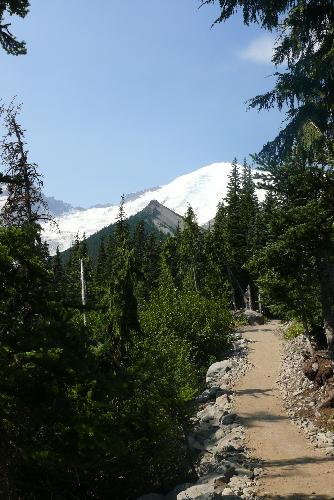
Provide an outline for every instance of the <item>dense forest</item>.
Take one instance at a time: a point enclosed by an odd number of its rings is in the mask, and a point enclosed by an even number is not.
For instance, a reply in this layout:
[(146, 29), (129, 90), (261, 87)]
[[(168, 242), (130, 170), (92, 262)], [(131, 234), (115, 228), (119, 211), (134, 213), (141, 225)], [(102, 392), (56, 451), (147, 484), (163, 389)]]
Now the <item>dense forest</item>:
[[(219, 204), (214, 222), (207, 230), (200, 228), (191, 206), (184, 215), (184, 227), (165, 239), (140, 222), (130, 231), (122, 200), (114, 232), (100, 241), (96, 257), (90, 257), (85, 240), (76, 239), (65, 262), (59, 253), (51, 258), (42, 238), (41, 222), (51, 219), (42, 197), (42, 181), (36, 165), (30, 161), (16, 101), (0, 107), (4, 135), (1, 144), (1, 181), (8, 186), (8, 199), (1, 212), (0, 243), (0, 357), (1, 465), (0, 492), (1, 498), (98, 498), (131, 499), (149, 491), (166, 491), (177, 482), (193, 476), (195, 458), (187, 446), (195, 397), (202, 391), (207, 365), (228, 353), (231, 332), (241, 317), (234, 313), (244, 308), (244, 293), (249, 284), (254, 308), (258, 307), (259, 293), (266, 316), (300, 321), (312, 347), (327, 346), (330, 358), (334, 363), (334, 207), (333, 91), (334, 9), (332, 2), (300, 1), (267, 2), (233, 0), (220, 2), (221, 14), (217, 22), (223, 22), (241, 7), (245, 24), (256, 23), (269, 30), (281, 30), (273, 61), (287, 66), (277, 74), (276, 86), (271, 92), (254, 98), (249, 104), (262, 110), (276, 105), (287, 112), (287, 122), (278, 137), (253, 158), (257, 176), (245, 161), (242, 167), (234, 160), (226, 197)], [(26, 47), (0, 25), (0, 43), (8, 53), (23, 54)], [(27, 13), (28, 2), (10, 2), (0, 6), (0, 22), (6, 8), (22, 16)], [(263, 202), (256, 197), (256, 184), (267, 192)]]

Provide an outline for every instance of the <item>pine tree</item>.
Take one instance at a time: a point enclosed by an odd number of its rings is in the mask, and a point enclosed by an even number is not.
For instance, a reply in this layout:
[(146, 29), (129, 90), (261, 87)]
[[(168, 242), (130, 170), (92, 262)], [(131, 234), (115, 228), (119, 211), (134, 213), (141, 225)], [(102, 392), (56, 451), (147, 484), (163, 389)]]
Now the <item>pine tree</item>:
[[(277, 37), (272, 59), (273, 63), (279, 67), (283, 62), (285, 70), (275, 72), (276, 84), (272, 90), (250, 100), (250, 107), (260, 109), (269, 109), (277, 106), (279, 110), (286, 110), (285, 125), (275, 139), (263, 147), (261, 156), (265, 156), (269, 162), (278, 157), (282, 159), (303, 136), (305, 125), (310, 125), (314, 132), (313, 142), (318, 152), (328, 148), (334, 136), (333, 121), (333, 111), (334, 99), (333, 95), (334, 79), (332, 68), (334, 35), (332, 29), (334, 22), (334, 9), (332, 0), (311, 1), (299, 0), (283, 0), (279, 2), (256, 0), (219, 0), (220, 14), (216, 22), (224, 22), (241, 9), (244, 23), (247, 26), (254, 23), (271, 32), (277, 32)], [(216, 3), (216, 0), (204, 0), (204, 4)]]
[(303, 150), (297, 146), (294, 152), (289, 158), (277, 165), (261, 166), (266, 171), (265, 180), (271, 174), (268, 187), (271, 191), (264, 204), (262, 216), (266, 226), (266, 245), (257, 258), (262, 264), (265, 279), (261, 279), (261, 288), (271, 287), (271, 294), (275, 297), (278, 304), (285, 308), (285, 313), (291, 313), (295, 310), (304, 323), (305, 332), (319, 325), (321, 303), (323, 320), (328, 341), (329, 352), (333, 357), (332, 334), (334, 325), (331, 321), (334, 285), (331, 278), (334, 262), (333, 228), (334, 214), (329, 198), (334, 189), (333, 169), (328, 169), (327, 164), (319, 165), (309, 164)]
[(145, 242), (145, 246), (143, 260), (143, 273), (145, 281), (146, 287), (146, 299), (149, 295), (151, 290), (154, 290), (157, 284), (159, 273), (159, 265), (161, 249), (161, 242), (159, 241), (154, 233), (150, 233), (147, 238)]
[(223, 201), (218, 204), (213, 226), (207, 233), (205, 239), (205, 253), (207, 262), (206, 277), (210, 284), (210, 289), (213, 293), (213, 297), (223, 297), (229, 294), (231, 298), (232, 303), (235, 304), (233, 288), (230, 278), (229, 259), (226, 241), (226, 208)]
[(128, 246), (130, 242), (130, 233), (128, 223), (126, 218), (124, 205), (125, 203), (125, 199), (124, 195), (122, 195), (119, 207), (119, 209), (116, 221), (114, 235), (116, 245), (123, 245)]
[(178, 281), (187, 287), (189, 286), (194, 288), (198, 292), (201, 287), (202, 261), (203, 260), (202, 249), (202, 244), (203, 238), (194, 213), (193, 209), (189, 206), (184, 217), (184, 224), (177, 241), (178, 269)]
[(234, 300), (238, 307), (244, 307), (244, 301), (243, 297), (247, 286), (247, 280), (244, 275), (243, 266), (246, 261), (246, 249), (244, 227), (241, 211), (241, 198), (242, 190), (239, 169), (236, 157), (232, 163), (232, 170), (229, 176), (229, 180), (227, 188), (226, 203), (225, 241), (226, 249), (227, 262), (226, 262), (229, 279), (234, 291)]
[(143, 221), (140, 221), (136, 226), (134, 232), (132, 240), (132, 244), (134, 252), (135, 265), (138, 272), (142, 275), (143, 269), (143, 265), (145, 249), (145, 245), (147, 236), (145, 229), (145, 225)]
[(56, 254), (52, 260), (52, 265), (54, 284), (55, 290), (61, 293), (63, 291), (64, 281), (64, 276), (63, 265), (61, 259), (59, 248), (57, 245)]
[(28, 154), (24, 137), (24, 131), (19, 123), (17, 118), (21, 108), (13, 102), (6, 108), (0, 105), (0, 115), (3, 119), (6, 132), (1, 142), (1, 159), (5, 169), (4, 175), (7, 182), (8, 196), (6, 202), (1, 210), (0, 216), (3, 224), (8, 226), (13, 225), (19, 226), (29, 223), (35, 223), (42, 220), (52, 220), (46, 204), (43, 198), (41, 190), (43, 183), (40, 175), (37, 170), (37, 165), (28, 161)]
[(98, 286), (105, 285), (108, 281), (108, 276), (109, 276), (107, 263), (107, 259), (106, 242), (104, 237), (101, 237), (100, 243), (96, 261), (95, 272), (95, 281)]
[(136, 332), (140, 332), (140, 327), (138, 319), (138, 308), (134, 290), (135, 278), (135, 274), (134, 253), (130, 243), (130, 235), (128, 223), (125, 218), (124, 205), (124, 194), (121, 200), (114, 235), (114, 254), (112, 260), (113, 264), (108, 293), (109, 311), (108, 330), (111, 346), (113, 360), (117, 365), (121, 363), (131, 343), (132, 334)]
[(26, 46), (25, 42), (19, 42), (10, 30), (11, 24), (5, 20), (5, 14), (12, 16), (12, 15), (16, 15), (23, 18), (27, 15), (29, 6), (30, 4), (28, 0), (8, 0), (0, 4), (0, 44), (7, 54), (18, 55), (26, 54)]
[(242, 183), (240, 193), (240, 207), (243, 230), (245, 250), (245, 262), (253, 255), (257, 245), (257, 228), (256, 226), (259, 208), (255, 185), (251, 168), (245, 160), (243, 166)]

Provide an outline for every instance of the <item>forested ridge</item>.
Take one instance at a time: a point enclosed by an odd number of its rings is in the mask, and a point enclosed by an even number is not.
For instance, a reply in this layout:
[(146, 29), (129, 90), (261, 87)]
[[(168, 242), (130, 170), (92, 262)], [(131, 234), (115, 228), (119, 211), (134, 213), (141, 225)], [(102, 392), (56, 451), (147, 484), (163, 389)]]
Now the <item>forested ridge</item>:
[[(101, 241), (96, 259), (89, 256), (85, 239), (75, 241), (64, 264), (59, 253), (51, 258), (42, 239), (41, 221), (51, 219), (42, 197), (42, 180), (35, 163), (31, 163), (17, 103), (0, 104), (3, 131), (1, 146), (1, 181), (8, 186), (8, 199), (1, 212), (0, 245), (0, 403), (1, 422), (0, 495), (4, 498), (98, 498), (133, 499), (148, 491), (168, 491), (174, 484), (193, 478), (196, 456), (189, 450), (187, 438), (191, 430), (195, 397), (203, 390), (205, 370), (213, 362), (229, 354), (231, 333), (241, 317), (234, 312), (245, 308), (245, 292), (249, 284), (254, 310), (261, 304), (267, 317), (299, 321), (312, 350), (326, 347), (330, 361), (334, 364), (334, 208), (333, 93), (334, 8), (331, 2), (309, 0), (273, 2), (231, 0), (217, 2), (222, 12), (217, 22), (223, 22), (241, 8), (245, 24), (256, 23), (280, 34), (272, 61), (287, 65), (277, 76), (275, 89), (250, 101), (250, 105), (261, 109), (276, 106), (287, 111), (287, 122), (276, 139), (268, 143), (253, 159), (259, 173), (255, 180), (247, 161), (241, 167), (235, 158), (226, 196), (219, 204), (214, 222), (208, 230), (200, 229), (191, 206), (184, 216), (184, 227), (164, 240), (140, 222), (130, 231), (122, 199), (114, 231)], [(24, 42), (18, 42), (0, 23), (0, 43), (7, 52), (18, 55), (26, 51)], [(23, 17), (27, 12), (28, 2), (0, 2), (0, 22), (6, 9)], [(260, 202), (255, 192), (256, 184), (266, 190), (266, 198)]]

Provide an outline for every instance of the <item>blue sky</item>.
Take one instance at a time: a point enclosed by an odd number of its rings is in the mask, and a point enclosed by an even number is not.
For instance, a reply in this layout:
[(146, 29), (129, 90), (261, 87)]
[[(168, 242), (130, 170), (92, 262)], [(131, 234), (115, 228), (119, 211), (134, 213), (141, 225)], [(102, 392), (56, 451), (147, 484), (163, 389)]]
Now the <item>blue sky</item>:
[(264, 112), (246, 111), (245, 100), (272, 87), (274, 69), (270, 62), (271, 40), (269, 34), (254, 27), (244, 27), (239, 15), (223, 25), (210, 28), (218, 12), (212, 5), (198, 9), (198, 0), (53, 0), (32, 0), (30, 12), (25, 20), (13, 21), (14, 31), (27, 42), (28, 56), (12, 57), (0, 51), (1, 83), (0, 95), (8, 101), (15, 94), (23, 104), (22, 122), (27, 132), (31, 160), (37, 162), (44, 176), (46, 193), (74, 204), (84, 206), (118, 200), (122, 192), (127, 193), (163, 184), (178, 176), (215, 161), (231, 161), (235, 155), (241, 160), (250, 153), (258, 151), (263, 143), (276, 136), (282, 117), (277, 111)]

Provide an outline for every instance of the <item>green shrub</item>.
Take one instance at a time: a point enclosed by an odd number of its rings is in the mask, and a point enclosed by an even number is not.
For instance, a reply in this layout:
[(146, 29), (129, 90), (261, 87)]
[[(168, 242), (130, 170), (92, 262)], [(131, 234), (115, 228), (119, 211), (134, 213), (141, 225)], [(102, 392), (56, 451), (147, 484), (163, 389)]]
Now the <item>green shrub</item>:
[(284, 333), (284, 338), (287, 340), (292, 340), (300, 335), (302, 335), (304, 332), (303, 324), (302, 323), (297, 321), (293, 321), (287, 328)]
[(206, 366), (210, 356), (217, 356), (228, 347), (233, 326), (233, 319), (225, 302), (203, 297), (195, 291), (178, 291), (171, 288), (167, 294), (161, 288), (156, 291), (140, 313), (140, 318), (142, 329), (150, 334), (154, 332), (166, 336), (173, 334), (175, 338), (188, 341), (194, 358), (202, 366)]

